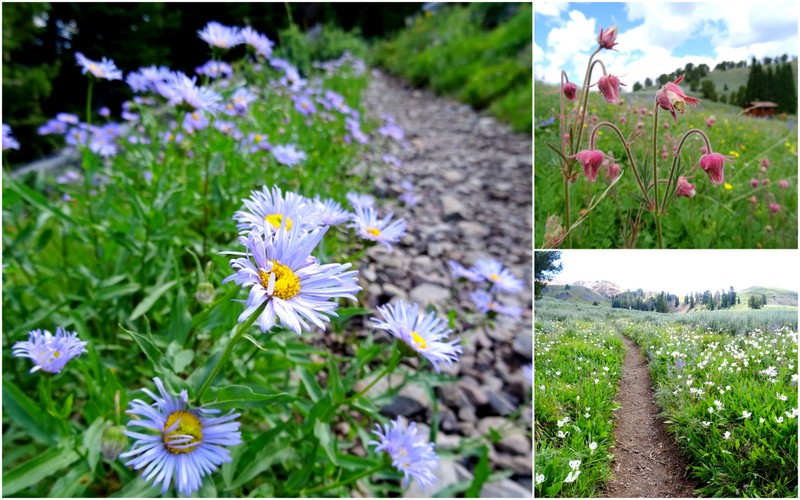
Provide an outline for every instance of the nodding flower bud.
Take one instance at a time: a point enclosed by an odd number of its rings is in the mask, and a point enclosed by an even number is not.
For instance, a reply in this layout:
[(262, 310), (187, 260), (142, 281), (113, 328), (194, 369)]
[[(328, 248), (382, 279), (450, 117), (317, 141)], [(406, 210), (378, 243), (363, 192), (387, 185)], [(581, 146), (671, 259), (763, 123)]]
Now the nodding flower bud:
[(204, 281), (198, 284), (195, 296), (196, 300), (201, 304), (206, 305), (212, 304), (215, 296), (215, 290), (212, 284)]
[(777, 213), (781, 210), (781, 206), (779, 204), (772, 202), (770, 203), (769, 204), (769, 209), (772, 214), (776, 214)]
[(599, 90), (608, 104), (620, 104), (619, 86), (622, 85), (617, 77), (613, 75), (605, 75), (600, 77), (597, 84)]
[(601, 151), (595, 150), (584, 150), (570, 156), (570, 158), (577, 158), (578, 162), (583, 166), (585, 176), (589, 182), (595, 182), (600, 168), (603, 162), (604, 155)]
[(676, 124), (678, 123), (677, 117), (675, 112), (676, 110), (683, 114), (687, 103), (693, 106), (700, 102), (699, 99), (686, 96), (678, 84), (683, 80), (684, 76), (683, 74), (673, 82), (666, 83), (658, 92), (656, 96), (656, 102), (662, 108), (670, 112)]
[(601, 27), (598, 37), (597, 41), (601, 48), (608, 49), (612, 49), (616, 44), (617, 26), (615, 25), (605, 31)]
[(695, 186), (689, 183), (686, 177), (680, 176), (676, 188), (676, 196), (694, 197), (696, 195), (696, 191)]
[(724, 156), (719, 153), (710, 153), (702, 156), (700, 160), (700, 166), (707, 174), (713, 185), (714, 184), (722, 184), (724, 181), (724, 164), (726, 160), (730, 161), (733, 158)]
[(562, 85), (562, 91), (564, 95), (568, 101), (574, 101), (577, 97), (577, 85), (571, 82), (567, 82)]
[(103, 431), (100, 440), (100, 445), (103, 456), (108, 460), (112, 461), (117, 459), (122, 452), (128, 445), (128, 437), (122, 432), (127, 428), (124, 426), (114, 426), (108, 425)]
[(545, 240), (543, 249), (556, 249), (560, 247), (566, 235), (566, 229), (562, 227), (560, 219), (554, 215), (550, 215), (546, 221), (545, 232)]

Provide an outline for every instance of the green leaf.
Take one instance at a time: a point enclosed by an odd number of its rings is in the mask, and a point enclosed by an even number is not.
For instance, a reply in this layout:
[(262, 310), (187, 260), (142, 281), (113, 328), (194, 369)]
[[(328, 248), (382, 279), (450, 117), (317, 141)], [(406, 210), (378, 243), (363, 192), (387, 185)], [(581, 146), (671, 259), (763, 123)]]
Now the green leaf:
[(484, 484), (492, 473), (489, 467), (488, 454), (488, 449), (484, 445), (481, 450), (478, 462), (475, 467), (474, 478), (464, 495), (468, 498), (477, 498), (480, 496), (480, 492)]
[(346, 308), (341, 308), (336, 311), (338, 315), (338, 321), (343, 322), (353, 317), (357, 316), (361, 316), (373, 314), (373, 312), (371, 309), (351, 307), (344, 307)]
[(81, 457), (72, 449), (52, 449), (19, 466), (7, 473), (3, 477), (3, 496), (9, 496), (38, 483), (44, 479), (59, 472), (60, 470), (76, 461)]
[(35, 207), (45, 212), (49, 212), (68, 224), (75, 225), (75, 221), (53, 205), (46, 197), (22, 184), (15, 181), (8, 176), (4, 176), (4, 187), (8, 187), (19, 194), (22, 198)]
[(141, 289), (141, 286), (137, 283), (130, 283), (98, 290), (94, 296), (95, 301), (100, 302), (106, 302), (112, 299), (133, 294)]
[[(84, 493), (91, 481), (90, 472), (86, 464), (81, 462), (75, 466), (71, 467), (69, 471), (57, 479), (53, 485), (49, 493), (49, 498), (72, 498), (85, 496)], [(88, 481), (81, 480), (85, 477)]]
[(3, 408), (12, 418), (14, 422), (23, 427), (30, 436), (41, 443), (47, 445), (53, 445), (53, 435), (50, 429), (48, 418), (42, 408), (41, 408), (17, 388), (13, 383), (4, 378), (2, 386)]
[(243, 385), (226, 385), (225, 387), (219, 388), (210, 388), (205, 404), (210, 407), (222, 409), (232, 409), (255, 408), (265, 406), (271, 403), (288, 400), (290, 397), (288, 393), (267, 392), (263, 389), (255, 389), (251, 387)]
[(155, 289), (139, 303), (131, 314), (129, 321), (134, 321), (142, 315), (150, 310), (150, 309), (159, 298), (177, 283), (177, 281), (173, 280), (162, 285)]
[(83, 445), (87, 452), (87, 462), (91, 472), (93, 473), (99, 460), (99, 456), (101, 451), (100, 439), (107, 422), (102, 418), (97, 418), (84, 433), (83, 438)]
[(314, 433), (323, 449), (326, 453), (333, 464), (337, 466), (339, 465), (338, 458), (333, 441), (329, 425), (319, 420), (316, 420), (314, 426)]
[(310, 397), (313, 402), (317, 402), (322, 396), (322, 390), (313, 374), (306, 368), (303, 366), (297, 365), (296, 370)]
[(162, 364), (163, 354), (154, 342), (150, 334), (141, 334), (127, 329), (121, 325), (119, 325), (121, 329), (130, 335), (137, 343), (147, 357), (153, 364), (154, 368), (160, 368)]
[(191, 364), (194, 358), (194, 351), (186, 349), (182, 350), (175, 354), (172, 361), (173, 367), (176, 373), (182, 372), (185, 368)]
[[(176, 341), (183, 346), (191, 328), (191, 323), (192, 319), (189, 311), (187, 294), (183, 286), (179, 286), (170, 313), (171, 319), (168, 328), (168, 336), (171, 341)], [(176, 367), (176, 372), (181, 370)]]
[(161, 492), (160, 489), (145, 481), (141, 477), (137, 477), (128, 483), (119, 491), (110, 496), (113, 498), (152, 498), (160, 496)]
[(332, 356), (328, 358), (328, 387), (331, 392), (331, 395), (334, 402), (339, 402), (343, 400), (344, 396), (344, 390), (341, 379), (337, 363)]

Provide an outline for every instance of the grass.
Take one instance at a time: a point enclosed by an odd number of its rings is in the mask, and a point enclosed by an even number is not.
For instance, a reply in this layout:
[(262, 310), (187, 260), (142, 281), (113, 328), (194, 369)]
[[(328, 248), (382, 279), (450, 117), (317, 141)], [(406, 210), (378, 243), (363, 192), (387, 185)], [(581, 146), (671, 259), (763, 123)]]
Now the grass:
[(521, 133), (530, 133), (532, 126), (531, 110), (532, 104), (532, 10), (530, 5), (514, 4), (515, 14), (493, 29), (483, 29), (480, 24), (485, 4), (472, 4), (468, 6), (444, 6), (434, 13), (428, 12), (416, 16), (410, 26), (389, 40), (378, 44), (373, 49), (373, 58), (376, 63), (408, 79), (416, 86), (428, 86), (437, 93), (450, 95), (479, 109), (487, 109), (498, 118), (511, 124), (514, 130)]
[[(699, 167), (689, 176), (696, 189), (695, 198), (678, 198), (663, 219), (664, 242), (667, 248), (797, 248), (797, 155), (796, 122), (752, 118), (739, 115), (739, 108), (703, 101), (695, 108), (689, 106), (676, 127), (668, 114), (660, 113), (659, 144), (671, 144), (692, 127), (708, 132), (713, 150), (735, 159), (725, 167), (725, 185), (713, 185)], [(557, 88), (537, 82), (535, 86), (535, 169), (535, 245), (543, 246), (546, 217), (554, 213), (563, 219), (564, 197), (558, 159), (546, 144), (558, 145), (558, 121), (546, 126), (541, 124), (559, 113), (559, 93)], [(639, 205), (628, 193), (638, 190), (624, 150), (618, 139), (606, 129), (600, 131), (597, 148), (614, 156), (622, 167), (623, 176), (583, 224), (572, 232), (573, 248), (617, 248), (625, 246), (622, 230), (623, 222), (634, 216)], [(647, 137), (652, 134), (652, 117), (635, 114), (635, 110), (652, 110), (652, 92), (623, 95), (624, 106), (610, 106), (594, 91), (590, 97), (587, 116), (597, 116), (598, 121), (611, 121), (619, 126), (626, 137), (630, 136), (641, 119), (645, 133), (634, 141), (633, 152), (641, 165), (646, 158), (651, 169), (652, 147)], [(597, 182), (589, 183), (581, 173), (571, 187), (572, 213), (576, 214), (602, 193), (609, 182), (601, 169)], [(646, 210), (642, 216), (642, 226), (636, 247), (653, 249), (656, 245), (654, 217)], [(699, 162), (701, 142), (695, 138), (683, 149), (682, 164), (686, 170)], [(659, 177), (665, 177), (669, 166), (662, 161), (659, 168)], [(763, 159), (769, 159), (770, 166), (763, 172), (761, 166)], [(712, 127), (706, 126), (706, 120), (712, 116), (716, 119)], [(788, 189), (781, 188), (778, 181), (788, 181)], [(780, 207), (774, 214), (770, 207), (770, 202)], [(753, 178), (759, 183), (756, 189), (751, 184)], [(578, 149), (586, 149), (585, 143)]]

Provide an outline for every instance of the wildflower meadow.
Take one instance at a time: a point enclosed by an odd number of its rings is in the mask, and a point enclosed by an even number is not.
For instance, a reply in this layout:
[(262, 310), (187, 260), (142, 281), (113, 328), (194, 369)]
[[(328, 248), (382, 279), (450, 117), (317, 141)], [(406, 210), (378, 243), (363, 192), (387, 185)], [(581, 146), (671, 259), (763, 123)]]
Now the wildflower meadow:
[[(467, 312), (454, 305), (446, 310), (412, 300), (395, 300), (372, 308), (363, 303), (368, 282), (361, 265), (368, 251), (393, 252), (408, 235), (409, 221), (394, 215), (367, 192), (376, 166), (364, 157), (380, 158), (390, 144), (400, 147), (404, 135), (391, 116), (367, 117), (360, 99), (371, 75), (364, 61), (349, 53), (299, 69), (276, 42), (253, 29), (210, 22), (196, 34), (196, 51), (208, 51), (209, 60), (190, 75), (159, 65), (123, 69), (101, 54), (75, 54), (75, 68), (85, 74), (85, 114), (60, 113), (41, 125), (38, 131), (79, 152), (81, 165), (50, 176), (15, 177), (5, 161), (3, 181), (3, 495), (31, 497), (142, 496), (259, 497), (398, 497), (413, 484), (433, 496), (439, 461), (457, 456), (476, 464), (473, 479), (456, 491), (477, 495), (484, 483), (510, 476), (511, 472), (489, 470), (486, 442), (468, 438), (444, 450), (437, 448), (439, 387), (451, 381), (468, 340), (460, 330), (466, 324), (491, 329), (498, 314), (518, 318), (523, 310), (503, 301), (530, 285), (494, 258), (451, 264), (458, 292), (471, 293), (476, 306)], [(433, 401), (432, 419), (422, 423), (381, 411), (405, 388), (414, 387)], [(92, 97), (109, 85), (126, 86), (134, 93), (118, 113), (97, 106)], [(4, 125), (2, 150), (25, 148)], [(387, 168), (400, 168), (398, 159), (384, 156)], [(530, 402), (528, 397), (508, 413), (519, 414)]]
[[(538, 301), (535, 328), (535, 497), (579, 497), (604, 496), (613, 472), (613, 462), (621, 451), (614, 431), (620, 407), (615, 398), (621, 389), (619, 377), (624, 350), (621, 339), (626, 336), (644, 356), (652, 376), (655, 400), (670, 436), (687, 459), (687, 475), (695, 483), (693, 495), (704, 497), (793, 497), (797, 495), (798, 466), (797, 461), (798, 410), (797, 401), (798, 359), (796, 310), (788, 314), (773, 310), (760, 310), (749, 316), (750, 328), (745, 332), (740, 331), (740, 311), (724, 312), (711, 329), (703, 317), (696, 321), (689, 315), (668, 315), (630, 311), (600, 311), (593, 306), (562, 305), (555, 300)], [(649, 464), (647, 456), (640, 459)]]
[[(647, 90), (630, 91), (633, 82), (625, 82), (625, 68), (605, 66), (602, 56), (609, 51), (631, 50), (622, 39), (618, 40), (616, 27), (599, 30), (596, 49), (592, 52), (583, 75), (568, 75), (562, 71), (560, 87), (535, 84), (535, 127), (536, 246), (546, 248), (797, 248), (797, 114), (766, 120), (745, 116), (737, 106), (710, 102), (691, 96), (682, 85), (685, 75), (679, 73), (652, 92)], [(624, 84), (629, 92), (620, 92)]]

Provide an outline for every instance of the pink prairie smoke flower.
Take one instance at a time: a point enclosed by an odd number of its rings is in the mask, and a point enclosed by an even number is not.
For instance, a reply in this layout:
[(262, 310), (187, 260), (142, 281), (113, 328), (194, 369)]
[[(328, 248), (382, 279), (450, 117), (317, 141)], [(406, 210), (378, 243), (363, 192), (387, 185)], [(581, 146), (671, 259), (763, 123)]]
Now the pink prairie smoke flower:
[(620, 104), (619, 90), (619, 86), (622, 85), (617, 77), (613, 75), (603, 75), (599, 80), (597, 84), (599, 90), (608, 104)]
[(617, 26), (615, 25), (604, 31), (602, 27), (597, 39), (600, 46), (602, 48), (611, 50), (617, 43), (615, 42), (617, 34)]
[(771, 163), (768, 158), (764, 158), (761, 163), (761, 166), (767, 168), (765, 167), (769, 167)]
[(696, 191), (695, 186), (689, 183), (686, 177), (680, 176), (676, 188), (676, 196), (694, 197), (696, 195)]
[(791, 186), (790, 185), (788, 180), (780, 180), (778, 183), (778, 184), (781, 189), (787, 189)]
[(759, 181), (756, 179), (751, 179), (750, 183), (753, 188), (757, 188), (759, 184)]
[(755, 205), (756, 204), (758, 203), (758, 200), (756, 196), (752, 196), (749, 200), (751, 204)]
[(677, 117), (675, 112), (676, 110), (683, 115), (687, 103), (693, 106), (700, 102), (699, 99), (686, 96), (678, 84), (683, 80), (684, 76), (683, 74), (673, 82), (666, 83), (659, 91), (656, 96), (656, 102), (661, 108), (670, 112), (676, 124), (678, 123)]
[(603, 161), (603, 152), (596, 150), (585, 150), (570, 156), (570, 158), (577, 158), (578, 162), (583, 166), (585, 176), (589, 182), (595, 182), (598, 174), (599, 169)]
[(715, 122), (715, 118), (713, 115), (706, 120), (706, 125), (709, 127), (713, 127), (713, 126)]
[(568, 82), (562, 85), (562, 91), (564, 95), (568, 101), (574, 101), (577, 97), (576, 92), (577, 94), (577, 84), (570, 82)]
[(769, 209), (772, 214), (775, 214), (781, 210), (781, 206), (779, 204), (772, 202), (770, 203), (769, 204)]
[(710, 153), (712, 154), (707, 154), (701, 157), (700, 162), (701, 168), (707, 173), (712, 184), (722, 184), (724, 181), (724, 164), (727, 159), (729, 161), (733, 158), (724, 156), (719, 153)]
[(621, 167), (618, 163), (614, 163), (608, 167), (608, 174), (609, 178), (613, 181), (614, 180), (620, 175)]

